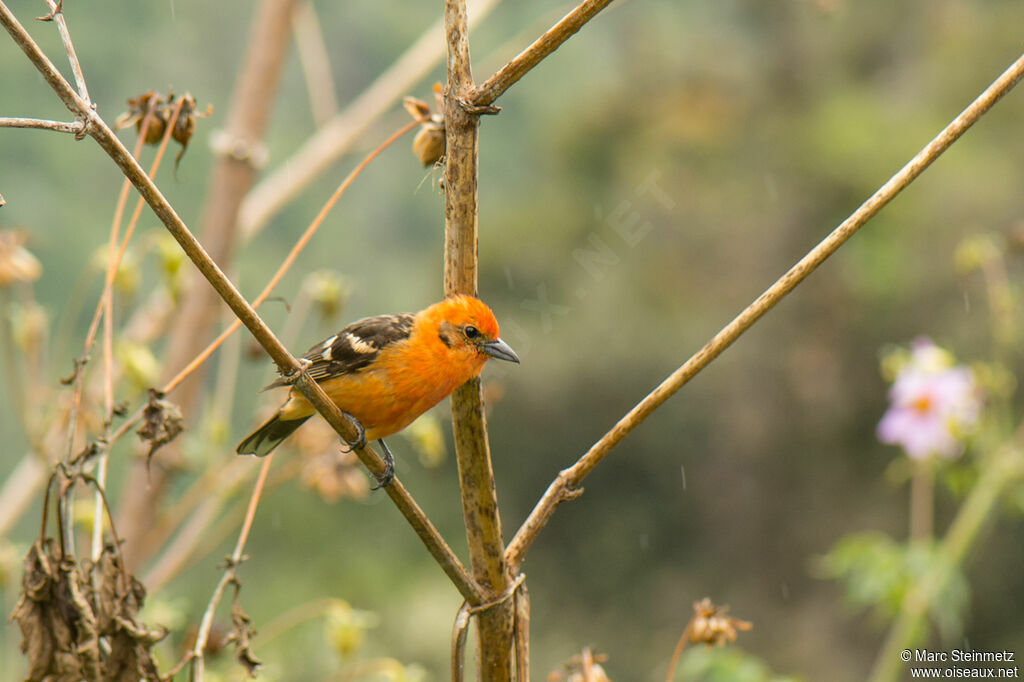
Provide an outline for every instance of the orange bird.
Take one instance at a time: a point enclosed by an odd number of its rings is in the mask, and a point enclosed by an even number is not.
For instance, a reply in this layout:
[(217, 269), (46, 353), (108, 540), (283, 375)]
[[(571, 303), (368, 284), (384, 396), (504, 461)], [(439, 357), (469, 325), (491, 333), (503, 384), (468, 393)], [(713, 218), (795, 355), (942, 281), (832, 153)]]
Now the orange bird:
[[(387, 468), (378, 481), (381, 488), (393, 479), (393, 457), (382, 439), (401, 430), (468, 380), (479, 375), (488, 359), (494, 358), (519, 363), (518, 355), (499, 337), (499, 326), (490, 308), (477, 298), (457, 294), (414, 314), (395, 314), (370, 317), (354, 322), (329, 338), (313, 346), (300, 360), (307, 374), (319, 384), (338, 407), (356, 426), (360, 433), (357, 446), (369, 439), (381, 443)], [(238, 454), (267, 455), (317, 411), (298, 391), (290, 389), (288, 399), (273, 417), (244, 439), (237, 447)], [(287, 385), (287, 379), (281, 377), (266, 389)]]

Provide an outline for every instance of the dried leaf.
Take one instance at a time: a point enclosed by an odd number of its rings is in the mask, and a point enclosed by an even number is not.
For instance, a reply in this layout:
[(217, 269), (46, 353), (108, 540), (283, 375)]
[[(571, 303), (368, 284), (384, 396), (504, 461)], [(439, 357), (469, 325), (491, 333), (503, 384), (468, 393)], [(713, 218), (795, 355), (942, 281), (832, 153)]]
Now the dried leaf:
[[(22, 595), (13, 615), (23, 633), (22, 650), (28, 658), (29, 670), (26, 682), (79, 682), (83, 680), (110, 682), (157, 682), (161, 680), (149, 649), (167, 633), (162, 629), (152, 630), (135, 622), (135, 616), (143, 601), (145, 592), (137, 580), (123, 569), (112, 546), (108, 546), (94, 566), (85, 571), (71, 556), (60, 557), (53, 541), (48, 539), (35, 544), (25, 558)], [(91, 576), (95, 571), (98, 588), (94, 589)], [(101, 637), (109, 646), (109, 651), (100, 645)]]
[[(175, 172), (181, 160), (196, 129), (196, 119), (211, 116), (213, 109), (211, 104), (203, 114), (196, 111), (196, 99), (187, 91), (180, 99), (182, 103), (180, 112), (172, 132), (172, 138), (181, 145), (181, 149), (175, 159)], [(168, 99), (168, 117), (175, 106), (175, 97), (172, 93)]]
[(247, 669), (250, 676), (255, 676), (256, 671), (262, 666), (262, 662), (253, 653), (251, 647), (251, 638), (255, 633), (251, 624), (251, 620), (238, 602), (238, 590), (237, 585), (232, 609), (233, 637), (235, 644), (237, 660)]
[(174, 440), (184, 429), (184, 421), (179, 408), (174, 404), (163, 399), (164, 394), (152, 388), (149, 391), (149, 399), (146, 406), (143, 410), (143, 424), (136, 432), (143, 441), (149, 443), (150, 447), (147, 457), (147, 464), (158, 449)]
[(57, 646), (52, 629), (49, 625), (49, 613), (46, 605), (51, 601), (50, 597), (54, 583), (50, 557), (38, 540), (25, 558), (21, 597), (12, 615), (22, 634), (21, 651), (27, 655), (29, 667), (27, 681), (32, 682), (42, 679), (49, 674), (54, 665), (54, 654)]

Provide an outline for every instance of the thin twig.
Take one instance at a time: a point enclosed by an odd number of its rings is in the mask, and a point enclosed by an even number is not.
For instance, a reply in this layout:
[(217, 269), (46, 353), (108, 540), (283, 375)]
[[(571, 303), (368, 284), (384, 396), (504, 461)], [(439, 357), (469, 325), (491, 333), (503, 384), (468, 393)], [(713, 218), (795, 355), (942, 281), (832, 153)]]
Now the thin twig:
[[(87, 131), (133, 183), (158, 217), (206, 279), (267, 352), (284, 375), (298, 376), (294, 385), (343, 438), (353, 442), (357, 435), (355, 429), (317, 383), (307, 377), (296, 360), (282, 344), (209, 256), (160, 191), (98, 114), (79, 98), (4, 3), (0, 0), (0, 22), (70, 110), (87, 118)], [(385, 489), (392, 500), (462, 595), (473, 603), (486, 601), (481, 589), (469, 575), (457, 557), (398, 479)], [(373, 448), (369, 446), (355, 450), (360, 460), (374, 472), (383, 472), (384, 464)]]
[(237, 567), (243, 559), (243, 551), (255, 516), (255, 512), (273, 459), (272, 452), (264, 460), (252, 493), (244, 520), (233, 552), (227, 562), (226, 568), (210, 600), (201, 620), (194, 647), (189, 655), (193, 666), (193, 679), (197, 682), (202, 682), (204, 678), (205, 664), (204, 653), (211, 629), (214, 615), (227, 585), (237, 582)]
[(70, 133), (79, 136), (84, 134), (85, 126), (83, 121), (78, 121), (66, 122), (31, 118), (11, 117), (0, 117), (0, 127), (24, 128), (50, 130), (55, 132)]
[(584, 0), (561, 20), (476, 89), (468, 98), (469, 103), (477, 107), (490, 106), (510, 87), (553, 52), (603, 9), (611, 4), (612, 0)]
[[(383, 73), (342, 111), (319, 129), (289, 158), (257, 184), (247, 195), (238, 215), (242, 239), (249, 239), (308, 185), (322, 176), (325, 170), (360, 140), (372, 122), (383, 114), (424, 77), (429, 74), (444, 54), (443, 22), (439, 21), (432, 25)], [(469, 9), (471, 27), (486, 16), (501, 0), (474, 0)]]
[(86, 102), (93, 104), (88, 91), (81, 65), (72, 42), (63, 12), (62, 4), (63, 0), (46, 0), (51, 12), (44, 20), (54, 20), (57, 25), (60, 36), (65, 48), (78, 90), (79, 97)]
[(527, 550), (559, 504), (576, 493), (583, 480), (607, 454), (654, 411), (727, 348), (762, 316), (791, 291), (916, 178), (963, 134), (1024, 76), (1023, 54), (959, 115), (851, 215), (718, 333), (702, 348), (631, 410), (572, 466), (559, 473), (509, 544), (507, 552), (508, 562), (512, 571), (518, 571)]

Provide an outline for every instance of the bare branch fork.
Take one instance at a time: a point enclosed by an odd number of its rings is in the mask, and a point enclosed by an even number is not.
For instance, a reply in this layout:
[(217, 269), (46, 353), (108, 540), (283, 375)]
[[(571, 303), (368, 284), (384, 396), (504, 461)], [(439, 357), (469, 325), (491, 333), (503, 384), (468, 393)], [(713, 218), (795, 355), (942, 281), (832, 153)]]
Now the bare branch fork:
[(893, 199), (961, 136), (1024, 76), (1024, 54), (1009, 67), (960, 114), (854, 212), (688, 360), (623, 417), (572, 466), (560, 472), (509, 544), (506, 555), (507, 563), (512, 571), (518, 571), (527, 550), (560, 503), (579, 495), (581, 482), (608, 453), (653, 412), (710, 363), (838, 249), (857, 231)]
[[(317, 384), (308, 378), (296, 361), (208, 255), (163, 195), (98, 114), (79, 96), (37, 45), (4, 2), (0, 1), (0, 22), (72, 113), (86, 121), (86, 131), (111, 158), (137, 189), (198, 269), (276, 363), (282, 373), (296, 376), (295, 386), (314, 406), (344, 439), (352, 441), (356, 436), (355, 430)], [(482, 592), (436, 529), (399, 481), (395, 481), (385, 490), (463, 596), (472, 603), (477, 604), (486, 601)], [(370, 446), (356, 450), (359, 459), (372, 471), (378, 473), (384, 470), (383, 462)]]

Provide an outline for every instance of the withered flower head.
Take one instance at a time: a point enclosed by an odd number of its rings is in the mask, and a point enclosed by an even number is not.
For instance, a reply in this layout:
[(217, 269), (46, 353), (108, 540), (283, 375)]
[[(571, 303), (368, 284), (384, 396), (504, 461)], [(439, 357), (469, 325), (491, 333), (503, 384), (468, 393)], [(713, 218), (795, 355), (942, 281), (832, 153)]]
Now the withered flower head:
[(180, 105), (180, 112), (174, 121), (170, 136), (183, 147), (174, 161), (176, 169), (195, 131), (197, 118), (208, 117), (212, 112), (212, 104), (203, 112), (196, 111), (196, 99), (189, 93), (179, 96), (170, 91), (166, 97), (154, 91), (150, 91), (127, 100), (130, 109), (115, 120), (115, 128), (120, 129), (134, 125), (141, 136), (145, 131), (144, 142), (154, 146), (161, 142), (171, 121), (175, 109)]
[[(208, 105), (207, 109), (201, 113), (196, 110), (196, 99), (187, 92), (180, 97), (181, 109), (172, 131), (172, 138), (181, 145), (181, 149), (175, 159), (175, 169), (176, 169), (187, 148), (196, 127), (196, 119), (211, 116), (213, 109), (212, 105)], [(168, 98), (167, 106), (170, 117), (176, 105), (175, 96), (172, 92)]]
[[(134, 125), (138, 134), (143, 134), (143, 128), (145, 127), (144, 143), (152, 145), (158, 144), (163, 137), (166, 129), (167, 120), (166, 101), (162, 95), (152, 90), (127, 100), (129, 109), (115, 120), (115, 129), (122, 129)], [(144, 125), (147, 113), (150, 114), (148, 123)]]
[(728, 610), (728, 606), (715, 606), (708, 597), (694, 603), (694, 615), (687, 627), (691, 643), (703, 643), (709, 646), (716, 645), (723, 646), (728, 642), (734, 642), (737, 637), (737, 630), (746, 631), (752, 628), (752, 623), (724, 615)]
[(425, 167), (433, 166), (441, 160), (444, 154), (446, 142), (442, 90), (440, 83), (435, 83), (434, 88), (436, 104), (436, 111), (432, 112), (430, 106), (424, 102), (412, 97), (404, 97), (403, 104), (407, 111), (414, 119), (422, 121), (418, 132), (413, 141), (413, 152)]
[(149, 451), (147, 455), (147, 465), (157, 450), (175, 439), (185, 429), (183, 416), (178, 406), (164, 399), (164, 393), (150, 387), (148, 403), (143, 410), (143, 424), (136, 432), (142, 441), (149, 444)]

